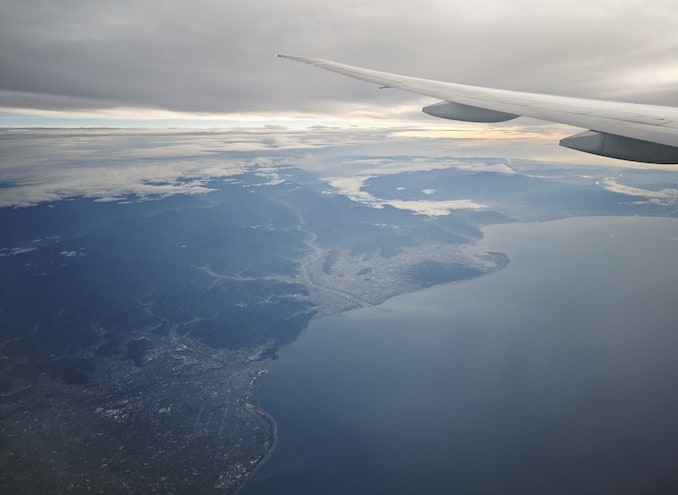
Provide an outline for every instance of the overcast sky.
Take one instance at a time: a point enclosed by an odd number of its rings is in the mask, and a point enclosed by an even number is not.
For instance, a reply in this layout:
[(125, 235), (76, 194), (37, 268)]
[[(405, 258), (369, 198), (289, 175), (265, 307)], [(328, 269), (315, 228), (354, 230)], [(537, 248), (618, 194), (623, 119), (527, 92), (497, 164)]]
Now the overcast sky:
[(0, 106), (5, 108), (4, 126), (12, 123), (8, 116), (37, 110), (86, 111), (93, 115), (137, 117), (161, 115), (165, 112), (224, 114), (280, 117), (309, 115), (354, 118), (366, 116), (428, 119), (418, 114), (421, 105), (431, 102), (398, 91), (379, 91), (376, 87), (276, 57), (277, 52), (325, 58), (387, 71), (458, 82), (521, 90), (678, 105), (678, 9), (674, 0), (442, 0), (438, 1), (364, 0), (190, 0), (124, 0), (108, 1), (74, 0), (0, 0)]

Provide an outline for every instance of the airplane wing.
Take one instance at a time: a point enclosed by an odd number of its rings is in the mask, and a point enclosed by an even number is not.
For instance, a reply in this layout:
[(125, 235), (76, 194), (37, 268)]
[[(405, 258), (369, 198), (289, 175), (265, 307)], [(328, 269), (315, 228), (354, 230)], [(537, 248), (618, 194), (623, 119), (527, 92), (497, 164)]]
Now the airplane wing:
[(321, 59), (283, 55), (277, 56), (309, 64), (361, 80), (377, 84), (384, 88), (393, 88), (433, 97), (443, 101), (422, 108), (424, 112), (441, 118), (477, 122), (500, 122), (523, 116), (584, 128), (589, 130), (561, 139), (560, 145), (576, 150), (619, 159), (650, 163), (669, 164), (678, 164), (678, 108), (661, 106), (596, 100), (503, 90), (451, 83), (400, 75), (352, 66)]

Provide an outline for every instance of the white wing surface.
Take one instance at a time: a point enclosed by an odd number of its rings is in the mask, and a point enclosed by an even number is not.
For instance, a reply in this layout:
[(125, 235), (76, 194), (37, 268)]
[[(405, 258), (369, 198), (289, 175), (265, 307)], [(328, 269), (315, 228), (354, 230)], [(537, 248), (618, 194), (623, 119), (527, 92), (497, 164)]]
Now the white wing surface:
[(500, 122), (523, 116), (589, 129), (561, 140), (560, 145), (581, 151), (620, 159), (651, 163), (678, 164), (678, 108), (661, 106), (597, 100), (539, 94), (496, 89), (451, 83), (400, 75), (347, 65), (320, 59), (282, 55), (278, 56), (306, 63), (361, 80), (377, 84), (383, 87), (399, 89), (436, 98), (443, 101), (422, 108), (424, 112), (442, 118), (478, 122)]

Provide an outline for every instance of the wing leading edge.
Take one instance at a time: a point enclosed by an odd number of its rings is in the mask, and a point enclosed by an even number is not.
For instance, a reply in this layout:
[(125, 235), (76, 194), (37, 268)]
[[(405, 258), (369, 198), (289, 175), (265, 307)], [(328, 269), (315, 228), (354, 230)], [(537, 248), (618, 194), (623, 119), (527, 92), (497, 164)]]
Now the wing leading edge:
[(523, 116), (589, 129), (561, 140), (560, 145), (577, 150), (614, 158), (649, 163), (678, 164), (678, 108), (662, 106), (595, 100), (512, 91), (451, 83), (400, 75), (347, 65), (321, 59), (283, 55), (278, 56), (312, 65), (387, 88), (394, 88), (443, 100), (423, 108), (423, 112), (442, 118), (478, 122), (500, 122)]

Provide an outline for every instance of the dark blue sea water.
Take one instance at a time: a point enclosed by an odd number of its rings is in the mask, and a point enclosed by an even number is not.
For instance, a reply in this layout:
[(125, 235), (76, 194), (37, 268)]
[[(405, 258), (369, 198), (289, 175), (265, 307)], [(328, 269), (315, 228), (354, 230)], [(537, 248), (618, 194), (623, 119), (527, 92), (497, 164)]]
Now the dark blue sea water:
[(396, 297), (377, 307), (358, 310), (314, 321), (300, 339), (284, 350), (260, 390), (262, 406), (277, 419), (279, 436), (276, 451), (242, 491), (244, 495), (283, 494), (525, 494), (678, 493), (678, 219), (626, 218), (577, 218), (552, 222), (489, 227), (479, 249), (506, 252), (512, 263), (504, 270), (479, 279)]

